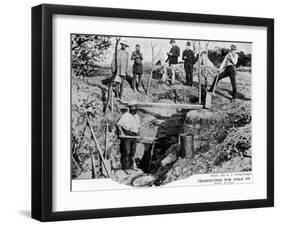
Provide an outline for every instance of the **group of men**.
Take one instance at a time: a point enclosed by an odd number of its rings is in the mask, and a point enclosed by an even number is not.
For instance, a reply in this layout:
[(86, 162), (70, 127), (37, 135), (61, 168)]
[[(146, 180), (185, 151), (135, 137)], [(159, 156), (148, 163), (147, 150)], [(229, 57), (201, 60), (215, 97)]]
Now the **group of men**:
[[(128, 74), (129, 60), (130, 58), (133, 62), (133, 78), (132, 82), (133, 90), (139, 91), (140, 85), (142, 83), (143, 65), (143, 54), (138, 43), (135, 47), (135, 51), (133, 51), (129, 59), (129, 54), (126, 49), (130, 46), (126, 40), (122, 40), (120, 43), (121, 47), (117, 52), (117, 59), (115, 59), (115, 52), (111, 64), (112, 72), (116, 72), (114, 81), (115, 83), (115, 93), (117, 98), (121, 99), (123, 94), (124, 80)], [(167, 54), (168, 57), (166, 61), (168, 67), (164, 66), (164, 72), (162, 77), (162, 81), (166, 82), (168, 71), (169, 69), (172, 75), (171, 76), (171, 84), (174, 84), (175, 80), (175, 72), (178, 66), (178, 59), (180, 55), (180, 48), (176, 44), (176, 40), (170, 40), (171, 47), (169, 52)], [(196, 57), (191, 48), (191, 42), (187, 42), (186, 47), (183, 53), (182, 58), (184, 62), (184, 66), (186, 74), (186, 84), (192, 87), (193, 81), (193, 64), (197, 61), (198, 57), (198, 52)]]
[[(129, 63), (129, 54), (126, 49), (129, 45), (125, 39), (120, 42), (121, 48), (116, 52), (117, 59), (115, 59), (115, 53), (114, 53), (111, 66), (112, 68), (112, 72), (116, 72), (114, 81), (115, 83), (115, 93), (117, 98), (120, 99), (122, 98), (123, 92), (124, 81), (128, 73)], [(213, 90), (216, 84), (215, 83), (224, 78), (229, 77), (232, 85), (233, 91), (233, 98), (235, 99), (237, 94), (236, 83), (236, 71), (235, 67), (237, 63), (238, 59), (238, 55), (236, 51), (236, 46), (232, 43), (230, 52), (226, 55), (218, 71), (218, 78), (215, 78), (210, 90), (211, 91)], [(169, 69), (171, 73), (171, 84), (175, 84), (175, 75), (179, 64), (178, 59), (180, 56), (180, 48), (176, 45), (176, 41), (173, 39), (169, 41), (171, 46), (170, 50), (167, 54), (168, 58), (167, 58), (166, 62), (169, 66), (164, 66), (162, 78), (161, 80), (165, 83), (168, 73)], [(193, 85), (193, 70), (194, 64), (198, 61), (199, 53), (192, 50), (191, 42), (187, 41), (186, 45), (186, 49), (182, 52), (182, 59), (184, 63), (184, 67), (186, 76), (186, 85), (191, 86)], [(139, 88), (142, 82), (143, 66), (143, 54), (141, 51), (140, 46), (138, 43), (132, 53), (130, 58), (133, 62), (133, 73), (132, 86), (134, 91), (136, 90), (140, 92)]]
[[(191, 42), (187, 41), (186, 45), (186, 49), (183, 51), (182, 55), (182, 59), (184, 63), (184, 67), (186, 76), (186, 85), (191, 86), (193, 85), (193, 67), (196, 62), (197, 62), (198, 58), (198, 52), (194, 53), (192, 49)], [(169, 52), (167, 53), (168, 57), (166, 61), (167, 62), (169, 67), (164, 67), (164, 72), (162, 77), (162, 81), (165, 82), (167, 77), (167, 70), (169, 69), (171, 72), (171, 84), (175, 84), (175, 75), (179, 64), (178, 59), (180, 55), (180, 48), (176, 45), (176, 41), (172, 39), (170, 42), (171, 48)]]
[[(214, 79), (212, 84), (208, 92), (212, 92), (219, 81), (224, 78), (229, 77), (231, 82), (233, 92), (232, 93), (232, 98), (233, 100), (237, 98), (236, 74), (236, 65), (238, 61), (238, 54), (236, 51), (236, 45), (232, 44), (230, 47), (230, 51), (225, 57), (218, 70), (218, 75)], [(191, 86), (193, 85), (193, 68), (194, 64), (198, 61), (199, 54), (198, 52), (194, 53), (191, 46), (191, 42), (189, 40), (186, 44), (186, 48), (182, 54), (182, 59), (184, 63), (184, 67), (186, 76), (186, 85)], [(175, 43), (175, 39), (170, 41), (171, 46), (172, 46), (170, 50), (167, 54), (168, 58), (166, 62), (169, 62), (170, 69), (172, 73), (171, 83), (174, 84), (175, 80), (175, 71), (177, 68), (178, 62), (178, 58), (180, 55), (180, 49)], [(165, 71), (161, 80), (165, 81), (166, 72)]]
[[(136, 150), (137, 137), (140, 137), (140, 120), (137, 111), (137, 103), (133, 101), (129, 103), (129, 110), (121, 116), (116, 125), (118, 130), (119, 137), (121, 141), (120, 147), (122, 168), (125, 170), (132, 169), (137, 165), (134, 162), (134, 157)], [(219, 80), (229, 76), (232, 85), (233, 91), (232, 95), (235, 100), (237, 96), (236, 79), (236, 70), (235, 66), (238, 60), (238, 55), (236, 51), (236, 46), (232, 43), (230, 52), (225, 57), (218, 71), (219, 73), (214, 79), (209, 91), (212, 92)], [(129, 54), (125, 49), (130, 45), (124, 40), (120, 43), (121, 47), (117, 54), (117, 61), (113, 57), (112, 66), (114, 69), (115, 65), (115, 61), (117, 63), (115, 80), (118, 97), (121, 99), (123, 91), (123, 84), (125, 77), (127, 74), (129, 59)], [(186, 74), (186, 84), (192, 87), (193, 81), (193, 66), (198, 59), (198, 53), (194, 54), (191, 48), (191, 42), (186, 42), (186, 48), (183, 52), (182, 57)], [(141, 82), (141, 77), (143, 73), (143, 55), (140, 49), (140, 45), (137, 44), (135, 51), (131, 54), (131, 58), (134, 62), (133, 67), (133, 88), (139, 90), (139, 86)], [(180, 48), (175, 44), (175, 40), (171, 40), (170, 43), (172, 46), (169, 52), (167, 53), (168, 57), (169, 66), (172, 71), (172, 83), (174, 83), (176, 66), (178, 63), (178, 58), (180, 55)]]
[[(118, 99), (122, 99), (124, 82), (125, 79), (128, 74), (129, 58), (129, 54), (126, 50), (126, 48), (130, 46), (126, 40), (122, 40), (120, 43), (121, 47), (117, 52), (117, 59), (115, 59), (115, 53), (114, 53), (111, 65), (112, 71), (113, 73), (116, 72), (114, 80), (115, 84), (115, 92), (116, 96)], [(132, 81), (133, 90), (138, 89), (136, 90), (140, 91), (139, 88), (141, 82), (142, 82), (141, 78), (143, 73), (143, 54), (140, 50), (140, 46), (138, 43), (135, 48), (135, 52), (134, 50), (131, 55), (131, 59), (134, 63), (133, 64), (133, 83)]]

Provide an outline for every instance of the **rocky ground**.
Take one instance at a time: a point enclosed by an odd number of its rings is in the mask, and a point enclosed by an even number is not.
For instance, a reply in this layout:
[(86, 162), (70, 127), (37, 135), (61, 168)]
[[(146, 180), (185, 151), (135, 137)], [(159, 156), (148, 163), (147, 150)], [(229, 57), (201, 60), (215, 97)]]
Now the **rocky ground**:
[[(111, 178), (121, 183), (136, 186), (157, 186), (198, 174), (216, 172), (238, 172), (251, 170), (251, 72), (245, 69), (237, 72), (238, 100), (231, 102), (231, 93), (232, 89), (228, 77), (220, 82), (215, 96), (213, 97), (211, 109), (185, 111), (178, 109), (142, 108), (138, 110), (141, 122), (141, 137), (157, 138), (151, 162), (151, 168), (147, 167), (147, 159), (152, 146), (150, 142), (138, 143), (135, 159), (139, 169), (125, 172), (121, 169), (120, 161), (119, 142), (117, 138), (115, 125), (122, 113), (126, 110), (126, 106), (114, 100), (113, 111), (109, 108), (104, 115), (103, 109), (107, 95), (107, 82), (111, 72), (107, 69), (102, 69), (92, 77), (84, 78), (72, 78), (72, 150), (73, 154), (72, 163), (72, 179), (95, 178), (103, 178), (108, 176), (102, 164), (97, 146), (93, 141), (89, 125), (92, 127), (97, 139), (100, 150), (107, 160)], [(174, 103), (198, 103), (198, 79), (195, 75), (195, 87), (188, 87), (183, 84), (184, 80), (183, 75), (177, 78), (176, 84), (161, 83), (155, 75), (152, 80), (148, 96), (143, 88), (140, 92), (133, 92), (130, 85), (130, 78), (125, 82), (124, 101), (129, 101), (133, 99), (143, 102)], [(195, 134), (199, 136), (198, 146), (193, 158), (182, 158), (180, 145), (178, 145), (178, 138), (180, 134)], [(108, 125), (107, 150), (105, 154), (105, 143), (106, 125)], [(144, 88), (146, 89), (148, 75), (144, 75)], [(213, 79), (213, 75), (209, 75), (208, 81), (209, 85)], [(205, 96), (203, 87), (203, 102)]]

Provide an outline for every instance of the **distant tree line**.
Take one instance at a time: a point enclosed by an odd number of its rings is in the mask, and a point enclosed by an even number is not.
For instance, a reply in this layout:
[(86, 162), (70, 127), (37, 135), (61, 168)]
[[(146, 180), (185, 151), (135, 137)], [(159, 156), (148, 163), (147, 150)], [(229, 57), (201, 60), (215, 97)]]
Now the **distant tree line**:
[[(222, 62), (224, 58), (229, 52), (231, 50), (224, 48), (220, 48), (216, 50), (209, 50), (208, 52), (208, 56), (210, 60), (216, 67), (219, 67)], [(246, 54), (242, 51), (240, 51), (239, 53), (238, 51), (239, 59), (238, 57), (238, 62), (236, 66), (238, 67), (243, 66), (251, 67), (251, 61), (252, 57), (251, 54)]]

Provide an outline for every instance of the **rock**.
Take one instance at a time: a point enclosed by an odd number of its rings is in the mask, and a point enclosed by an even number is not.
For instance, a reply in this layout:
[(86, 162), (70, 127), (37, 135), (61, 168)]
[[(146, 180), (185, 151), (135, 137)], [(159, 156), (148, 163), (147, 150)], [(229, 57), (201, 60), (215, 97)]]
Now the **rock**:
[(142, 175), (138, 177), (137, 176), (134, 180), (133, 178), (132, 185), (136, 187), (140, 187), (151, 186), (155, 180), (155, 177), (151, 175)]
[(166, 152), (167, 156), (163, 159), (162, 158), (161, 165), (163, 166), (174, 163), (178, 158), (180, 150), (180, 145), (178, 144), (173, 144), (175, 145), (171, 145), (169, 149)]
[(172, 172), (174, 176), (179, 177), (181, 173), (181, 171), (182, 171), (180, 166), (176, 166), (173, 170)]
[(133, 169), (129, 169), (125, 171), (123, 170), (113, 170), (111, 174), (111, 178), (119, 183), (129, 185), (131, 185), (133, 179), (137, 176), (143, 174), (143, 171), (141, 169), (131, 170)]

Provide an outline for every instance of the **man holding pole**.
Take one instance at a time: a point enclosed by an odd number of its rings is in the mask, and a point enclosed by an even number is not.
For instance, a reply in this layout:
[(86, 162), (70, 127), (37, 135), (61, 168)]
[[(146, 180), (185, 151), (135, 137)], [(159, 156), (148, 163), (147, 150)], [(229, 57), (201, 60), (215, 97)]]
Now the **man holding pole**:
[(239, 57), (236, 51), (236, 45), (233, 44), (232, 43), (230, 52), (226, 55), (219, 69), (219, 74), (215, 77), (213, 82), (209, 90), (209, 92), (213, 92), (214, 89), (217, 85), (220, 80), (226, 77), (229, 77), (230, 79), (233, 91), (232, 95), (232, 99), (235, 100), (237, 97), (236, 77), (236, 65), (238, 61), (238, 57)]
[(123, 114), (119, 120), (116, 125), (118, 130), (119, 137), (121, 141), (120, 145), (121, 159), (122, 169), (125, 170), (134, 168), (134, 157), (136, 150), (137, 137), (138, 138), (139, 138), (140, 124), (139, 115), (138, 117), (137, 110), (137, 105), (136, 101), (131, 101), (129, 104), (129, 110)]
[[(121, 100), (123, 93), (123, 86), (125, 78), (128, 73), (129, 58), (129, 54), (126, 50), (127, 47), (129, 47), (129, 45), (126, 40), (122, 40), (120, 43), (121, 47), (117, 52), (117, 60), (115, 60), (115, 54), (114, 52), (112, 61), (111, 65), (112, 71), (113, 73), (116, 69), (116, 75), (114, 81), (116, 85), (116, 91), (115, 91), (117, 98), (120, 98)], [(117, 62), (117, 66), (116, 64)]]
[[(186, 44), (186, 48), (183, 52), (182, 59), (184, 62), (184, 67), (186, 75), (186, 85), (191, 86), (193, 85), (193, 65), (197, 62), (199, 53), (195, 54), (194, 53), (191, 47), (191, 43), (189, 40)], [(198, 56), (195, 56), (196, 55)]]

